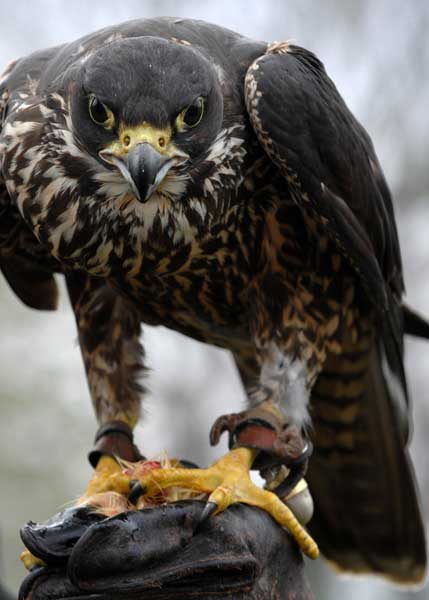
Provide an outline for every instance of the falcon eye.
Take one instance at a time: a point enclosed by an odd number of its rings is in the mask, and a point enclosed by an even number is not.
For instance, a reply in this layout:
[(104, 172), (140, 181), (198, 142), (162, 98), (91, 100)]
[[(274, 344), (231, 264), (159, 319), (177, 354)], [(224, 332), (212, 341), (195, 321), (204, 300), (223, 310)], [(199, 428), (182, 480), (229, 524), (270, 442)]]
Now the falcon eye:
[(204, 97), (199, 97), (191, 104), (184, 110), (179, 114), (176, 120), (176, 125), (179, 132), (187, 127), (190, 128), (196, 127), (200, 122), (203, 116), (204, 112)]
[(111, 129), (114, 124), (114, 116), (111, 110), (104, 104), (100, 101), (98, 99), (95, 95), (91, 95), (89, 99), (89, 113), (91, 118), (96, 124), (101, 125), (107, 129)]

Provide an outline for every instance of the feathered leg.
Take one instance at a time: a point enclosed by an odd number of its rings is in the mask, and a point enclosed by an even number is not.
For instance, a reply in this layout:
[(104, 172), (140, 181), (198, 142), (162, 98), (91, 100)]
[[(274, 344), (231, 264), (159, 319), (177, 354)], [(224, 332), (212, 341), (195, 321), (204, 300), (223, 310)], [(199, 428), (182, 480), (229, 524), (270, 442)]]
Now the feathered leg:
[(120, 296), (101, 279), (94, 278), (79, 272), (74, 272), (67, 275), (67, 285), (78, 328), (79, 340), (87, 374), (89, 387), (97, 418), (101, 425), (118, 419), (133, 428), (139, 418), (141, 394), (143, 390), (139, 381), (143, 368), (143, 350), (139, 340), (141, 325), (140, 318), (133, 305)]
[(139, 316), (134, 307), (107, 285), (103, 279), (94, 278), (79, 272), (74, 272), (67, 275), (67, 285), (71, 302), (76, 318), (80, 346), (86, 370), (89, 387), (96, 415), (100, 425), (96, 438), (96, 445), (89, 457), (96, 471), (88, 487), (86, 494), (91, 495), (103, 487), (105, 478), (118, 471), (118, 464), (110, 457), (117, 456), (129, 461), (139, 460), (139, 453), (133, 444), (132, 431), (139, 417), (141, 395), (143, 390), (139, 380), (143, 370), (143, 350), (139, 340), (141, 325)]
[[(128, 496), (130, 489), (130, 477), (124, 476), (114, 456), (130, 461), (135, 461), (142, 457), (133, 443), (132, 431), (139, 417), (140, 411), (140, 398), (143, 390), (139, 380), (143, 370), (143, 350), (139, 341), (140, 329), (140, 319), (135, 309), (106, 284), (105, 280), (94, 278), (79, 272), (72, 272), (66, 275), (66, 279), (70, 300), (75, 314), (81, 350), (86, 370), (89, 387), (97, 419), (100, 424), (96, 437), (95, 447), (88, 457), (96, 470), (78, 503), (91, 503), (96, 494), (112, 490)], [(22, 553), (21, 558), (29, 570), (40, 562), (27, 550)]]

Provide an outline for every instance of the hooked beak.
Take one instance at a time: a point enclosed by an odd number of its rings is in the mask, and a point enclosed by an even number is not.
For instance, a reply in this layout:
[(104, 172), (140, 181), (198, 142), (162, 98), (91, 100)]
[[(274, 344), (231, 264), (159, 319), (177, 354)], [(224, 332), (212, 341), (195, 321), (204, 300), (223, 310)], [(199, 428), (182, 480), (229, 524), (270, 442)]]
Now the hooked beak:
[(143, 203), (147, 201), (158, 188), (172, 166), (183, 164), (188, 157), (181, 153), (173, 157), (160, 154), (149, 142), (137, 143), (127, 154), (120, 158), (108, 152), (100, 152), (101, 158), (107, 162), (115, 165), (130, 185), (134, 194), (139, 201)]
[(147, 142), (138, 144), (127, 154), (126, 165), (130, 178), (130, 183), (133, 190), (137, 197), (141, 202), (145, 202), (156, 190), (174, 163), (173, 159), (162, 155)]

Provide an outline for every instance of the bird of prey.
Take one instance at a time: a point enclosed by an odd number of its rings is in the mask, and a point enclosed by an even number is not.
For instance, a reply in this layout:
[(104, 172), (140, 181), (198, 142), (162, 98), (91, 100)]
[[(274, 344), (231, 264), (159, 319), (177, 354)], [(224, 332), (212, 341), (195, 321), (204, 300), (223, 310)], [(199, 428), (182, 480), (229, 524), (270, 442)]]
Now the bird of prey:
[[(115, 476), (111, 452), (135, 461), (132, 430), (139, 417), (143, 353), (140, 343), (140, 324), (163, 325), (198, 340), (231, 350), (248, 397), (247, 411), (220, 417), (212, 429), (212, 443), (228, 429), (232, 451), (208, 470), (183, 469), (159, 470), (154, 486), (189, 485), (211, 494), (209, 508), (219, 511), (238, 500), (267, 509), (280, 524), (287, 525), (305, 551), (315, 557), (318, 548), (280, 499), (303, 474), (312, 445), (307, 478), (315, 504), (315, 516), (308, 526), (325, 556), (343, 570), (378, 573), (400, 583), (421, 581), (426, 566), (425, 539), (412, 468), (408, 454), (409, 416), (403, 361), (403, 331), (427, 334), (426, 324), (402, 304), (404, 289), (400, 252), (390, 193), (368, 134), (350, 112), (315, 54), (288, 42), (267, 44), (201, 21), (161, 18), (134, 21), (102, 30), (65, 45), (43, 50), (9, 64), (0, 82), (0, 268), (12, 288), (28, 306), (54, 310), (57, 302), (56, 272), (64, 274), (76, 320), (88, 383), (100, 427), (91, 457), (96, 469), (87, 494), (103, 489)], [(278, 482), (274, 493), (247, 485), (246, 473), (253, 465)], [(116, 474), (117, 487), (126, 493), (132, 485)]]

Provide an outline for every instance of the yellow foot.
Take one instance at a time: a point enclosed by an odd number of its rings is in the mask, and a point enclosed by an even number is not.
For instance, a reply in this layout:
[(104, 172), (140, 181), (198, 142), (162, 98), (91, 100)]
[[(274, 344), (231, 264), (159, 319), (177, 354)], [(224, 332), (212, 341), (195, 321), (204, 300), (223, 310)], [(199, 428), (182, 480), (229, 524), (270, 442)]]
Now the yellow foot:
[[(106, 516), (112, 516), (129, 509), (128, 496), (130, 489), (130, 477), (123, 473), (122, 468), (117, 461), (109, 456), (103, 456), (100, 459), (84, 494), (76, 502), (76, 506), (89, 505)], [(34, 568), (40, 566), (44, 566), (46, 563), (32, 554), (27, 548), (21, 553), (20, 558), (26, 569), (30, 571)]]
[(110, 491), (114, 491), (120, 494), (128, 494), (130, 487), (130, 478), (124, 474), (121, 466), (115, 459), (109, 456), (102, 456), (99, 461), (92, 477), (88, 484), (86, 491), (80, 500), (84, 500), (94, 495)]
[(127, 499), (130, 490), (130, 477), (125, 474), (121, 465), (113, 458), (109, 456), (102, 456), (99, 461), (85, 492), (76, 502), (76, 506), (89, 505), (106, 516), (112, 516), (130, 508)]
[(47, 564), (42, 560), (33, 555), (30, 551), (26, 549), (20, 555), (20, 559), (23, 563), (25, 568), (29, 571), (33, 570), (35, 567), (44, 566)]
[(270, 514), (278, 523), (289, 531), (305, 554), (314, 559), (318, 557), (319, 551), (315, 542), (294, 516), (292, 512), (274, 493), (257, 487), (250, 479), (249, 470), (254, 460), (256, 451), (248, 448), (238, 448), (231, 451), (207, 469), (190, 469), (176, 468), (151, 470), (138, 478), (140, 484), (144, 491), (145, 497), (157, 497), (161, 491), (173, 487), (181, 487), (209, 494), (208, 502), (209, 512), (220, 513), (233, 503), (242, 503), (261, 508)]

